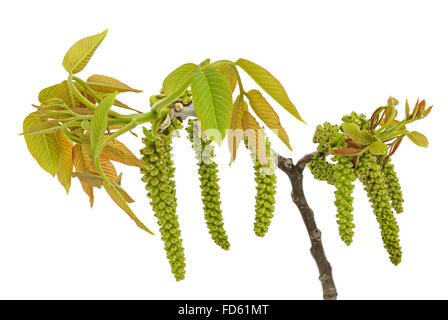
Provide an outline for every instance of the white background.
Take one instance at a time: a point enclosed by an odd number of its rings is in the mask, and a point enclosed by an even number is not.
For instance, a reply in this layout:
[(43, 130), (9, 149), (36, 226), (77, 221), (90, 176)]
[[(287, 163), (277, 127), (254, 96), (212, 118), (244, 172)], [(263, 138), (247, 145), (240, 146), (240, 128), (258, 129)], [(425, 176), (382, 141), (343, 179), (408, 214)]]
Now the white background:
[[(310, 243), (298, 211), (290, 200), (290, 185), (286, 176), (278, 170), (278, 191), (275, 217), (266, 238), (257, 238), (253, 233), (254, 182), (249, 156), (242, 148), (235, 165), (228, 166), (229, 155), (225, 144), (218, 151), (225, 223), (232, 247), (225, 253), (210, 240), (204, 221), (193, 151), (184, 136), (175, 141), (174, 152), (179, 205), (178, 210), (187, 260), (187, 277), (177, 284), (171, 274), (159, 235), (151, 236), (138, 229), (128, 217), (110, 201), (103, 190), (96, 192), (95, 206), (92, 210), (78, 182), (74, 180), (69, 197), (56, 180), (40, 169), (28, 152), (20, 134), (23, 118), (32, 111), (40, 89), (64, 80), (66, 75), (61, 63), (66, 50), (78, 39), (109, 29), (109, 34), (81, 76), (85, 78), (94, 73), (110, 75), (145, 91), (140, 94), (127, 94), (121, 99), (143, 110), (148, 110), (148, 98), (160, 89), (162, 80), (172, 69), (186, 62), (199, 62), (206, 58), (235, 60), (242, 56), (269, 69), (284, 85), (308, 125), (301, 124), (283, 111), (279, 111), (282, 122), (289, 133), (294, 152), (290, 152), (271, 134), (275, 149), (296, 159), (316, 148), (311, 141), (315, 125), (325, 121), (337, 123), (343, 115), (355, 110), (369, 115), (392, 95), (400, 101), (401, 117), (406, 97), (412, 105), (418, 97), (435, 106), (431, 115), (412, 127), (426, 134), (430, 142), (429, 149), (422, 149), (405, 140), (394, 159), (404, 192), (405, 212), (398, 217), (404, 256), (398, 268), (391, 264), (382, 245), (379, 229), (362, 186), (355, 185), (355, 241), (348, 249), (338, 237), (332, 188), (305, 173), (306, 196), (315, 213), (327, 255), (332, 265), (340, 299), (447, 299), (447, 198), (446, 129), (448, 97), (448, 8), (445, 1), (78, 1), (72, 2), (56, 1), (2, 2), (0, 13), (1, 46), (0, 55), (1, 121), (0, 298), (37, 298), (236, 299), (322, 299), (316, 266), (309, 252)], [(132, 208), (151, 230), (159, 231), (137, 169), (118, 166), (124, 174), (123, 184), (136, 201)], [(123, 139), (138, 153), (141, 141), (129, 135)], [(254, 84), (249, 79), (243, 78), (248, 89)]]

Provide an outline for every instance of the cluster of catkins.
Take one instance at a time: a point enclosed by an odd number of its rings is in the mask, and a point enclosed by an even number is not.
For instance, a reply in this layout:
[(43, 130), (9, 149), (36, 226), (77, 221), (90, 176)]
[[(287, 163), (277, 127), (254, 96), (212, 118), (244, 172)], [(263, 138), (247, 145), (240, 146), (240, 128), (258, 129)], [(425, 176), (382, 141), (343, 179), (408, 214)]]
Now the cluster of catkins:
[[(330, 184), (335, 186), (335, 205), (337, 209), (337, 221), (341, 238), (348, 246), (352, 242), (354, 233), (353, 213), (353, 197), (354, 181), (358, 178), (362, 183), (367, 193), (381, 230), (382, 240), (392, 263), (396, 265), (400, 263), (402, 254), (398, 236), (399, 228), (393, 213), (392, 208), (397, 213), (402, 213), (403, 198), (400, 185), (392, 164), (389, 158), (385, 164), (381, 157), (374, 156), (369, 152), (365, 152), (355, 158), (351, 156), (339, 155), (332, 156), (330, 163), (326, 158), (332, 150), (350, 147), (347, 143), (347, 138), (342, 131), (341, 126), (325, 123), (316, 128), (313, 142), (318, 144), (317, 151), (312, 160), (308, 165), (314, 177), (319, 180), (326, 181)], [(346, 123), (355, 123), (362, 129), (369, 129), (369, 123), (364, 114), (353, 113), (343, 117), (342, 121)]]
[(155, 136), (149, 131), (144, 129), (145, 138), (143, 138), (144, 148), (140, 150), (147, 168), (140, 170), (143, 175), (142, 181), (146, 183), (147, 196), (151, 199), (151, 204), (159, 225), (161, 235), (172, 271), (177, 281), (184, 279), (185, 275), (185, 259), (178, 219), (176, 212), (177, 203), (174, 176), (174, 168), (171, 153), (172, 134), (177, 129), (181, 129), (182, 125), (180, 121), (176, 119), (162, 132)]
[(213, 161), (214, 155), (214, 149), (210, 139), (205, 136), (205, 135), (201, 137), (198, 133), (198, 128), (195, 124), (196, 120), (191, 120), (187, 123), (189, 124), (186, 128), (189, 140), (192, 142), (192, 147), (196, 154), (196, 158), (198, 161), (198, 172), (200, 176), (200, 183), (203, 207), (206, 223), (210, 234), (215, 243), (225, 250), (229, 249), (230, 245), (224, 226), (221, 207), (220, 194), (217, 164)]

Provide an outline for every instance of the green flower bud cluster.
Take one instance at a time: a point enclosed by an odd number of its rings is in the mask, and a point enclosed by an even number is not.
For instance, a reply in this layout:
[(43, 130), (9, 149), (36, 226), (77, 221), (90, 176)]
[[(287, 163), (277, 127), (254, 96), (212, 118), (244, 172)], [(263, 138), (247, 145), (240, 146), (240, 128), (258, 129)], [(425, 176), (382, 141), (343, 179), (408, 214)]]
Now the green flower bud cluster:
[(383, 166), (383, 171), (388, 189), (388, 194), (391, 200), (392, 208), (394, 208), (395, 212), (399, 214), (403, 212), (403, 207), (402, 205), (404, 201), (399, 180), (394, 169), (394, 165), (390, 162), (390, 158), (389, 161)]
[(255, 179), (257, 192), (256, 194), (254, 230), (255, 234), (260, 237), (264, 237), (267, 232), (272, 220), (275, 207), (275, 198), (277, 177), (274, 172), (276, 167), (275, 164), (275, 155), (271, 147), (269, 140), (266, 137), (266, 153), (268, 162), (268, 166), (266, 167), (261, 164), (254, 153), (251, 154), (254, 162)]
[(368, 129), (369, 127), (369, 122), (366, 118), (366, 115), (361, 113), (361, 114), (358, 115), (356, 112), (353, 112), (349, 115), (345, 115), (342, 119), (343, 122), (346, 123), (354, 123), (358, 125), (361, 129)]
[(346, 245), (350, 245), (354, 234), (353, 229), (355, 226), (353, 222), (353, 199), (352, 194), (354, 187), (353, 182), (356, 180), (356, 176), (354, 172), (353, 164), (350, 159), (350, 158), (342, 156), (336, 156), (332, 159), (338, 162), (334, 166), (334, 177), (336, 190), (335, 191), (335, 201), (334, 203), (337, 209), (338, 214), (336, 215), (339, 228), (339, 235)]
[(391, 202), (385, 176), (380, 166), (377, 162), (377, 158), (367, 151), (359, 157), (358, 165), (356, 171), (359, 178), (368, 194), (369, 199), (371, 203), (378, 222), (380, 226), (382, 238), (385, 249), (388, 251), (390, 260), (394, 265), (398, 265), (401, 260), (402, 254), (398, 236), (399, 228), (392, 211)]
[(314, 143), (318, 143), (317, 151), (324, 154), (329, 154), (330, 151), (334, 149), (341, 148), (346, 146), (344, 139), (344, 135), (341, 131), (340, 126), (331, 124), (326, 122), (322, 125), (317, 125), (313, 140)]
[(167, 129), (156, 137), (149, 131), (144, 129), (145, 138), (143, 138), (144, 148), (140, 150), (147, 168), (140, 170), (143, 175), (142, 181), (146, 183), (147, 196), (151, 199), (151, 204), (159, 225), (162, 238), (172, 271), (177, 281), (184, 279), (185, 275), (185, 261), (184, 250), (182, 246), (181, 232), (179, 228), (178, 217), (176, 213), (177, 204), (175, 183), (174, 179), (174, 168), (171, 153), (172, 133), (177, 129), (182, 127), (181, 123), (176, 119)]
[(198, 161), (198, 172), (200, 176), (202, 200), (206, 223), (210, 234), (215, 243), (225, 250), (229, 249), (230, 245), (224, 226), (221, 207), (220, 194), (217, 164), (212, 160), (214, 156), (214, 149), (210, 139), (203, 136), (201, 140), (195, 131), (194, 124), (195, 120), (189, 120), (189, 124), (186, 128), (188, 133), (188, 137), (191, 142)]
[(313, 175), (315, 179), (322, 181), (327, 181), (331, 185), (335, 185), (334, 172), (334, 164), (330, 163), (326, 160), (326, 154), (316, 153), (312, 156), (312, 160), (308, 163), (308, 167)]
[(179, 101), (185, 106), (191, 104), (193, 97), (192, 99), (192, 95), (191, 90), (186, 90), (183, 95), (178, 98), (178, 102)]

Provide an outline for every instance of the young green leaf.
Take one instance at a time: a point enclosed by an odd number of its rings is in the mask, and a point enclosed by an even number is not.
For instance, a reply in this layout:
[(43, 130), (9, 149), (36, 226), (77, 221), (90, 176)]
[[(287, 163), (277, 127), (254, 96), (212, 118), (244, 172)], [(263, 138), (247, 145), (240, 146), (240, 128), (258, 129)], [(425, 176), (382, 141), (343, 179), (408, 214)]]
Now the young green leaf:
[(125, 92), (134, 92), (138, 93), (143, 91), (135, 89), (127, 85), (114, 78), (102, 75), (91, 75), (87, 80), (88, 86), (92, 89), (96, 91), (104, 93)]
[(412, 142), (418, 146), (427, 148), (429, 143), (425, 135), (415, 131), (414, 131), (407, 133), (407, 136)]
[(163, 93), (168, 96), (173, 93), (181, 86), (190, 79), (194, 72), (197, 71), (198, 67), (196, 64), (191, 63), (187, 63), (177, 68), (168, 75), (163, 82)]
[[(72, 154), (73, 164), (77, 172), (83, 175), (90, 174), (89, 169), (90, 161), (87, 155), (84, 151), (82, 145), (77, 144), (72, 147)], [(94, 184), (89, 183), (80, 177), (79, 176), (80, 182), (83, 190), (89, 197), (90, 201), (90, 205), (92, 208), (94, 201), (94, 197), (93, 188)]]
[(237, 72), (234, 66), (233, 66), (229, 64), (226, 64), (222, 63), (224, 64), (219, 64), (215, 66), (212, 67), (217, 70), (223, 74), (229, 83), (232, 92), (234, 91), (237, 84), (237, 78), (235, 72)]
[(199, 64), (199, 67), (202, 67), (210, 64), (211, 61), (210, 58), (208, 58), (204, 60)]
[[(53, 176), (56, 174), (58, 168), (59, 160), (59, 151), (57, 142), (55, 138), (54, 134), (44, 134), (40, 135), (24, 135), (25, 139), (28, 149), (31, 154), (42, 168)], [(23, 126), (23, 131), (25, 132), (38, 123), (46, 122), (47, 121), (40, 118), (37, 112), (33, 112), (24, 119)]]
[(44, 103), (43, 102), (53, 98), (57, 97), (57, 92), (61, 84), (62, 83), (54, 85), (43, 89), (39, 92), (38, 99), (40, 103)]
[(103, 185), (105, 189), (113, 201), (123, 210), (127, 213), (132, 220), (136, 223), (138, 227), (147, 232), (153, 235), (155, 234), (147, 228), (137, 217), (127, 203), (126, 200), (123, 195), (120, 191), (119, 186), (115, 186), (114, 183), (111, 182), (107, 180), (103, 180)]
[[(67, 80), (65, 80), (60, 83), (46, 88), (41, 91), (38, 96), (39, 102), (43, 103), (51, 99), (57, 98), (62, 100), (65, 104), (71, 108), (79, 108), (84, 106), (79, 99), (77, 99), (69, 89)], [(72, 83), (78, 90), (82, 91), (78, 83)]]
[(23, 132), (22, 134), (26, 136), (41, 135), (48, 134), (56, 132), (60, 130), (61, 126), (59, 122), (55, 120), (48, 120), (42, 119), (38, 114), (37, 116), (42, 121), (37, 121), (32, 125), (28, 128), (28, 130)]
[(408, 101), (408, 99), (406, 99), (405, 108), (405, 120), (409, 120), (410, 118), (410, 109)]
[(217, 129), (221, 135), (214, 137), (216, 142), (220, 143), (225, 135), (225, 130), (229, 128), (233, 108), (232, 97), (232, 93), (229, 84), (224, 76), (218, 71), (214, 69), (205, 69), (194, 74), (191, 81), (191, 89), (195, 105), (195, 108), (197, 115), (201, 122), (202, 130)]
[[(114, 166), (110, 160), (106, 158), (103, 154), (100, 154), (99, 158), (97, 160), (100, 164), (103, 172), (106, 177), (112, 181), (115, 181), (118, 177), (116, 170)], [(90, 165), (90, 171), (97, 173), (101, 175), (96, 166), (94, 161), (92, 161)]]
[(289, 142), (289, 138), (285, 130), (282, 126), (279, 118), (277, 114), (274, 110), (258, 90), (250, 90), (247, 94), (249, 101), (250, 105), (260, 119), (271, 129), (275, 132), (278, 136), (286, 145), (291, 151), (292, 149)]
[(85, 184), (91, 187), (101, 188), (103, 184), (103, 178), (102, 178), (97, 174), (90, 173), (86, 173), (74, 172), (73, 174), (72, 172), (72, 177), (78, 178), (82, 184)]
[(107, 35), (107, 29), (105, 31), (96, 35), (90, 36), (82, 39), (76, 42), (68, 51), (65, 56), (63, 61), (63, 65), (66, 71), (72, 74), (80, 73), (84, 68), (87, 64), (98, 47)]
[(236, 99), (234, 103), (228, 136), (228, 145), (231, 156), (230, 165), (236, 158), (236, 154), (240, 143), (243, 137), (244, 132), (243, 119), (243, 114), (244, 110), (247, 110), (247, 103), (244, 101), (243, 96), (239, 95)]
[(374, 155), (383, 155), (387, 153), (388, 149), (387, 145), (385, 143), (378, 141), (375, 142), (371, 144), (367, 147), (370, 152)]
[(71, 176), (73, 168), (72, 149), (73, 144), (71, 140), (60, 130), (54, 134), (57, 140), (60, 152), (59, 157), (59, 162), (57, 171), (57, 175), (58, 179), (62, 185), (66, 189), (67, 195), (70, 189), (71, 183)]
[(105, 156), (107, 159), (125, 164), (131, 166), (135, 166), (140, 168), (144, 168), (146, 167), (143, 161), (137, 158), (124, 144), (117, 140), (112, 140), (108, 145), (104, 147), (101, 154)]
[(115, 100), (115, 93), (105, 97), (100, 103), (92, 118), (90, 126), (90, 130), (91, 150), (95, 156), (99, 155), (101, 144), (105, 131), (107, 127), (108, 119), (108, 112)]
[(369, 131), (365, 130), (361, 130), (357, 124), (353, 123), (342, 123), (341, 125), (342, 129), (347, 137), (348, 137), (357, 143), (358, 143), (362, 145), (366, 145), (370, 144), (375, 141), (375, 139)]
[(330, 151), (331, 154), (336, 155), (347, 155), (345, 156), (357, 155), (361, 154), (363, 151), (362, 149), (354, 147), (346, 147), (348, 148), (335, 149)]
[(252, 152), (256, 153), (257, 158), (263, 166), (267, 166), (268, 162), (266, 154), (266, 148), (265, 137), (264, 133), (256, 119), (253, 117), (247, 109), (247, 103), (245, 109), (244, 107), (243, 120), (244, 134), (247, 139), (249, 148)]
[(390, 106), (395, 106), (399, 104), (397, 103), (399, 103), (397, 99), (391, 96), (390, 96), (387, 101), (389, 107)]
[(293, 103), (290, 100), (284, 88), (280, 82), (268, 71), (260, 66), (248, 60), (241, 58), (237, 60), (236, 65), (240, 66), (255, 82), (275, 100), (290, 113), (296, 118), (301, 121), (304, 122)]

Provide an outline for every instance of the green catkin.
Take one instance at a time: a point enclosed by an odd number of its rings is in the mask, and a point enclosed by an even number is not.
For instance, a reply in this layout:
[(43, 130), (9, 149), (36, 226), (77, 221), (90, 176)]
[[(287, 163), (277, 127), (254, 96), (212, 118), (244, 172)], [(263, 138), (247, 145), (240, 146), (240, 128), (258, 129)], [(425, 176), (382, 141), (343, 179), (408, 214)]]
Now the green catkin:
[(182, 127), (180, 121), (175, 120), (166, 130), (155, 137), (149, 131), (144, 129), (145, 137), (143, 140), (145, 147), (140, 150), (147, 168), (141, 169), (143, 175), (142, 181), (146, 183), (147, 196), (151, 199), (151, 204), (159, 225), (161, 236), (173, 274), (178, 282), (185, 278), (185, 261), (184, 250), (182, 246), (181, 232), (179, 228), (178, 217), (176, 214), (177, 201), (174, 177), (174, 170), (173, 162), (171, 158), (171, 149), (172, 136), (173, 131)]
[(394, 165), (390, 162), (390, 158), (389, 161), (384, 165), (383, 170), (387, 187), (388, 187), (388, 194), (391, 201), (392, 206), (397, 214), (402, 213), (403, 211), (403, 207), (402, 205), (404, 201), (399, 180), (394, 169)]
[(196, 154), (196, 158), (198, 161), (198, 172), (200, 176), (202, 200), (206, 223), (210, 234), (215, 243), (225, 250), (230, 249), (230, 244), (225, 229), (220, 205), (221, 205), (218, 181), (219, 182), (217, 165), (212, 159), (214, 156), (214, 150), (210, 140), (204, 136), (201, 140), (194, 131), (194, 120), (190, 120), (187, 129), (188, 137)]
[(393, 214), (387, 186), (384, 175), (379, 164), (378, 165), (376, 157), (368, 152), (364, 152), (359, 158), (359, 161), (356, 170), (357, 175), (363, 184), (367, 193), (378, 222), (380, 226), (383, 243), (385, 248), (389, 254), (390, 261), (395, 265), (399, 264), (401, 260), (402, 254), (398, 236), (399, 228)]
[(257, 192), (256, 195), (254, 231), (257, 236), (264, 237), (267, 232), (272, 220), (275, 206), (276, 181), (277, 179), (275, 173), (275, 155), (270, 146), (270, 143), (266, 137), (266, 153), (268, 162), (268, 166), (264, 167), (257, 158), (255, 153), (250, 153), (254, 162), (255, 179)]
[(350, 245), (353, 239), (354, 234), (353, 229), (355, 226), (353, 222), (353, 199), (352, 194), (354, 187), (354, 182), (356, 179), (352, 162), (348, 157), (340, 156), (335, 156), (334, 160), (338, 162), (334, 166), (334, 177), (336, 190), (335, 191), (335, 201), (334, 203), (337, 209), (338, 214), (336, 215), (339, 228), (339, 235), (346, 245)]

